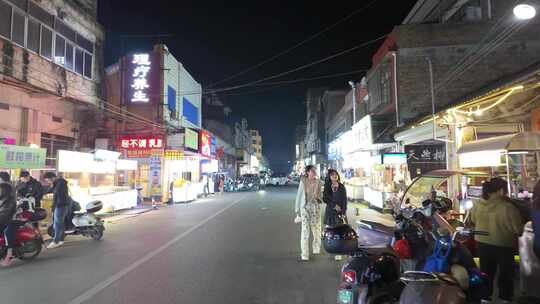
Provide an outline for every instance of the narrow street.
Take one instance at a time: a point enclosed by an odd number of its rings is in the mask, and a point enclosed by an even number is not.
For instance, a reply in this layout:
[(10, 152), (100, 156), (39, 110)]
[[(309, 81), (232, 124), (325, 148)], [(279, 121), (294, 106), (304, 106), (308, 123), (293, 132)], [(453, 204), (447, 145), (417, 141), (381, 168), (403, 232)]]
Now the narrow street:
[(104, 239), (98, 242), (80, 238), (69, 238), (64, 247), (44, 252), (35, 261), (26, 263), (18, 262), (13, 268), (1, 269), (0, 293), (3, 303), (43, 303), (68, 304), (91, 303), (308, 303), (334, 303), (338, 276), (339, 264), (325, 254), (316, 257), (309, 263), (299, 263), (299, 226), (293, 223), (294, 187), (268, 188), (264, 192), (251, 192), (228, 194), (207, 199), (201, 199), (194, 203), (167, 207), (108, 225)]

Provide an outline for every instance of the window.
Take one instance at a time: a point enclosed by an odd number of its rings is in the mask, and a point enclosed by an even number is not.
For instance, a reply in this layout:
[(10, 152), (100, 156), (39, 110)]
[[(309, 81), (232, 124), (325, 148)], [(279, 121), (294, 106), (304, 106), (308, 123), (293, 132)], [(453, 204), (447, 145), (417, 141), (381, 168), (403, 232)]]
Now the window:
[(57, 19), (55, 21), (55, 29), (58, 33), (62, 34), (65, 38), (74, 42), (76, 41), (76, 33), (70, 28), (61, 21)]
[(40, 54), (44, 57), (49, 58), (47, 59), (52, 59), (52, 43), (53, 39), (52, 35), (52, 31), (47, 28), (43, 26), (41, 26), (41, 41)]
[(12, 19), (12, 35), (11, 35), (13, 42), (14, 42), (22, 46), (24, 46), (25, 34), (25, 16), (17, 10), (13, 10)]
[(8, 110), (8, 111), (10, 110), (10, 106), (9, 104), (1, 103), (0, 104), (0, 109), (4, 110)]
[(30, 18), (28, 18), (27, 31), (27, 48), (32, 51), (39, 53), (40, 43), (40, 24), (36, 21)]
[(70, 43), (66, 43), (66, 48), (65, 63), (65, 67), (68, 69), (73, 70), (74, 66), (74, 52), (73, 45)]
[(36, 4), (30, 1), (28, 11), (30, 16), (31, 16), (42, 22), (44, 24), (52, 28), (54, 23), (54, 17), (45, 10)]
[(53, 116), (52, 115), (52, 120), (53, 122), (62, 123), (62, 121), (63, 121), (61, 117)]
[(76, 37), (76, 41), (77, 45), (81, 47), (83, 49), (93, 54), (93, 43), (88, 40), (82, 37), (81, 35), (77, 34)]
[(55, 42), (55, 55), (54, 59), (55, 63), (62, 65), (65, 65), (65, 45), (66, 43), (64, 38), (58, 35), (56, 35)]
[(26, 11), (27, 9), (27, 0), (9, 0), (9, 2), (10, 2), (14, 5), (22, 10)]
[(84, 53), (84, 76), (88, 78), (92, 78), (92, 55), (88, 54), (89, 53)]
[(0, 35), (9, 39), (11, 39), (11, 24), (12, 10), (11, 6), (6, 3), (0, 1)]
[(75, 72), (82, 74), (83, 72), (83, 64), (84, 60), (83, 55), (83, 51), (77, 48), (76, 50), (75, 48)]

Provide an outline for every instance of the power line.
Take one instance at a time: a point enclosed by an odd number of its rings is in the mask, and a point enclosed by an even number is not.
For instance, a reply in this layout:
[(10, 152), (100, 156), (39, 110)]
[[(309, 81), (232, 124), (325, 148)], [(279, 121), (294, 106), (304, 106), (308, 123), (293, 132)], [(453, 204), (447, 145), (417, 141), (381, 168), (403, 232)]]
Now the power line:
[(306, 39), (283, 51), (255, 65), (239, 72), (219, 81), (210, 84), (208, 87), (209, 88), (232, 79), (256, 69), (261, 66), (274, 60), (286, 54), (312, 40), (329, 31), (340, 24), (348, 20), (357, 14), (364, 11), (373, 5), (377, 0), (373, 0), (364, 6), (352, 12), (331, 25), (314, 34)]
[(315, 61), (281, 73), (254, 81), (245, 84), (228, 87), (220, 89), (210, 90), (209, 93), (215, 93), (233, 90), (241, 88), (255, 85), (265, 81), (270, 80), (296, 72), (327, 61), (351, 52), (376, 42), (387, 37), (389, 35), (387, 34), (381, 36), (350, 48), (324, 58)]

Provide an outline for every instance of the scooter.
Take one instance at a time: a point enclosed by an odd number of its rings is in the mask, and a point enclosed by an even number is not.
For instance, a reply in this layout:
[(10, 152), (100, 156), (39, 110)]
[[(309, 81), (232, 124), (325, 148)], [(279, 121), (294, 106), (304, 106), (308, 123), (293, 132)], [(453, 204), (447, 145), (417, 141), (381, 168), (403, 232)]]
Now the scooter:
[[(459, 244), (456, 240), (457, 236), (471, 237), (476, 234), (486, 235), (488, 233), (458, 227), (452, 235), (451, 240), (446, 245), (451, 254), (448, 259), (450, 265), (452, 265), (451, 271), (452, 275), (447, 273), (432, 273), (424, 271), (406, 271), (400, 280), (406, 285), (401, 294), (399, 302), (401, 304), (464, 304), (468, 302), (479, 302), (485, 295), (487, 280), (487, 275), (474, 268), (474, 260), (466, 247)], [(434, 236), (438, 242), (445, 242), (444, 238), (438, 238)]]
[(349, 257), (342, 267), (341, 272), (341, 282), (338, 288), (337, 297), (337, 304), (343, 304), (385, 303), (398, 299), (401, 288), (399, 279), (400, 271), (400, 261), (398, 257), (391, 247), (393, 242), (394, 228), (372, 221), (361, 220), (357, 222), (357, 229), (359, 248), (351, 253)]
[[(65, 235), (81, 235), (85, 237), (89, 237), (95, 240), (100, 240), (103, 236), (105, 228), (103, 222), (95, 213), (101, 210), (103, 206), (101, 201), (92, 201), (86, 205), (85, 211), (78, 211), (72, 212), (71, 217), (70, 215), (72, 225), (66, 225)], [(47, 231), (50, 236), (54, 238), (54, 229), (53, 225), (49, 226)]]
[[(40, 253), (44, 244), (42, 236), (38, 226), (39, 221), (44, 220), (47, 214), (46, 209), (36, 208), (32, 212), (26, 211), (20, 211), (18, 218), (21, 220), (16, 220), (15, 223), (18, 227), (16, 234), (13, 250), (13, 257), (22, 260), (30, 260), (36, 258)], [(3, 232), (0, 236), (0, 259), (3, 259), (7, 253), (6, 241)]]

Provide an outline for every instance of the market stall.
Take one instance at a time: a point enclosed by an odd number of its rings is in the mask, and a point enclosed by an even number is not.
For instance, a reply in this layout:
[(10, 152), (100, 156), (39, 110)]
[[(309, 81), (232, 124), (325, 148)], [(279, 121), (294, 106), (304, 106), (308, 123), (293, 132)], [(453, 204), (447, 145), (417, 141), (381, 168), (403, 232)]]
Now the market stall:
[(102, 150), (97, 150), (93, 153), (88, 153), (60, 150), (58, 152), (57, 170), (68, 182), (70, 193), (73, 199), (80, 203), (83, 208), (88, 203), (95, 200), (99, 200), (103, 202), (103, 208), (101, 212), (111, 212), (117, 210), (131, 208), (137, 206), (137, 191), (135, 188), (135, 172), (137, 168), (137, 162), (132, 160), (119, 160), (120, 153), (112, 151)]
[(201, 183), (200, 164), (200, 157), (196, 155), (186, 155), (184, 154), (174, 159), (167, 155), (167, 151), (166, 150), (164, 165), (164, 176), (167, 187), (167, 192), (165, 197), (169, 197), (172, 192), (172, 201), (175, 203), (187, 202), (195, 200), (199, 195), (203, 193), (203, 184)]
[(511, 196), (515, 198), (522, 197), (525, 192), (532, 194), (534, 186), (539, 177), (538, 167), (540, 155), (540, 134), (528, 132), (514, 134), (494, 137), (465, 143), (458, 151), (460, 167), (483, 172), (492, 176), (499, 176), (509, 181), (508, 190)]

